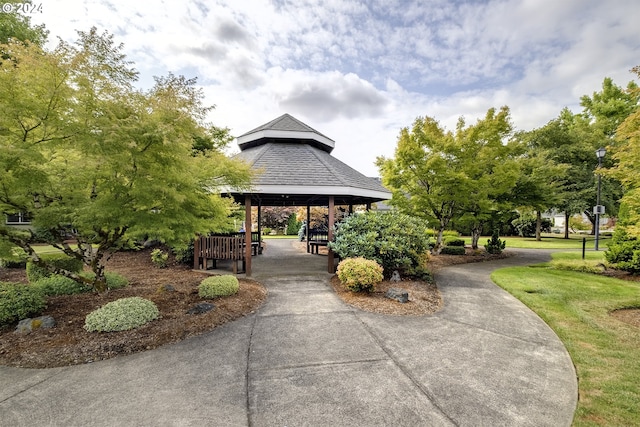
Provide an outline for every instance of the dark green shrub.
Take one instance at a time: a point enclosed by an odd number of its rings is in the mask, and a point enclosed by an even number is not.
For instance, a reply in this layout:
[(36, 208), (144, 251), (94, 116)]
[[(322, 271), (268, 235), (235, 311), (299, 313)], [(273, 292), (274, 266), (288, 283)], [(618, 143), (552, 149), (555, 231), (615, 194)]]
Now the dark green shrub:
[(485, 246), (486, 251), (491, 254), (501, 254), (504, 249), (505, 249), (506, 245), (506, 241), (502, 241), (499, 237), (498, 230), (495, 230), (493, 233), (491, 238), (487, 240), (487, 244)]
[(33, 286), (41, 290), (46, 296), (66, 295), (70, 295), (88, 292), (91, 291), (91, 288), (65, 276), (59, 275), (51, 275), (53, 276), (46, 277), (39, 280), (32, 285)]
[(608, 249), (605, 253), (605, 258), (612, 267), (635, 274), (640, 273), (640, 241), (636, 237), (630, 236), (622, 226), (614, 232), (612, 240), (608, 245)]
[(7, 268), (25, 268), (28, 256), (24, 250), (18, 247), (13, 247), (10, 245), (2, 249), (6, 249), (2, 252), (3, 256), (0, 258), (0, 267)]
[[(512, 224), (518, 235), (522, 237), (535, 237), (536, 233), (536, 228), (537, 220), (535, 216), (529, 215), (522, 215), (522, 216), (512, 221)], [(547, 233), (551, 232), (552, 225), (552, 221), (547, 218), (542, 218), (541, 223), (541, 232)]]
[(335, 232), (335, 240), (329, 243), (332, 250), (342, 259), (361, 257), (374, 260), (383, 267), (385, 275), (390, 276), (393, 271), (397, 270), (406, 273), (417, 266), (422, 265), (425, 257), (429, 250), (429, 243), (428, 230), (425, 223), (419, 219), (395, 212), (389, 213), (383, 213), (375, 211), (369, 211), (364, 213), (352, 215), (339, 224)]
[(337, 275), (341, 283), (345, 285), (350, 290), (354, 292), (370, 292), (374, 290), (375, 284), (380, 283), (383, 279), (383, 269), (376, 261), (367, 259), (360, 257), (355, 258), (348, 258), (341, 261), (338, 266), (337, 271)]
[(287, 235), (297, 235), (299, 231), (301, 226), (301, 222), (297, 220), (297, 216), (294, 212), (289, 217), (287, 223), (287, 225), (285, 233)]
[(443, 239), (444, 241), (444, 245), (447, 246), (460, 247), (464, 247), (465, 243), (464, 239), (458, 237), (448, 236)]
[(443, 246), (441, 250), (440, 254), (445, 255), (465, 255), (466, 252), (464, 247), (462, 246)]
[(38, 314), (46, 308), (46, 298), (40, 289), (29, 285), (0, 282), (0, 325), (7, 325), (25, 318)]
[[(83, 268), (83, 264), (81, 260), (73, 258), (61, 253), (55, 253), (51, 254), (44, 254), (40, 255), (41, 260), (54, 267), (76, 273), (80, 273)], [(27, 264), (27, 276), (30, 283), (34, 283), (41, 279), (53, 275), (50, 271), (35, 264), (30, 259)]]
[(127, 330), (139, 327), (159, 317), (159, 311), (156, 305), (151, 301), (138, 297), (124, 298), (108, 303), (102, 307), (88, 314), (85, 319), (85, 329), (90, 332), (110, 332)]
[(236, 277), (232, 275), (224, 275), (220, 276), (214, 276), (203, 279), (198, 288), (199, 296), (203, 298), (213, 298), (221, 296), (228, 296), (237, 293), (239, 289), (239, 283)]
[(193, 239), (188, 242), (174, 247), (173, 246), (172, 250), (175, 256), (175, 260), (179, 263), (189, 265), (193, 265), (194, 259), (194, 241)]

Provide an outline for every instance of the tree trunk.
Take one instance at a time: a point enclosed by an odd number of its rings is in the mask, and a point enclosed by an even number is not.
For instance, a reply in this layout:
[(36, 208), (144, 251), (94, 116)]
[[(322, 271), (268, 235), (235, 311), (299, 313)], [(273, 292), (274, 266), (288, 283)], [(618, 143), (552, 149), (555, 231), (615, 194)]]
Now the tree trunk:
[(537, 210), (539, 211), (536, 211), (536, 241), (541, 241), (541, 221), (542, 223), (541, 211)]
[(567, 211), (565, 211), (565, 230), (564, 237), (565, 239), (569, 239), (569, 231), (570, 223), (569, 225), (570, 219), (570, 213)]
[(440, 227), (437, 234), (436, 241), (434, 248), (432, 249), (432, 253), (435, 255), (439, 255), (441, 251), (442, 247), (443, 236), (444, 228)]
[(481, 234), (482, 228), (482, 224), (480, 224), (472, 228), (472, 249), (477, 250), (478, 248), (478, 242)]

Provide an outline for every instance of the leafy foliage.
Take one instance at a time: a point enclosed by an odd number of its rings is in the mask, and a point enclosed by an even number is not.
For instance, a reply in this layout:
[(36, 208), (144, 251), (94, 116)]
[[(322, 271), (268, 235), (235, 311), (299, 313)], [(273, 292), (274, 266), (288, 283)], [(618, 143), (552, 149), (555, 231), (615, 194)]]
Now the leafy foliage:
[[(79, 259), (94, 272), (92, 286), (99, 291), (106, 290), (103, 260), (107, 252), (127, 246), (130, 241), (152, 239), (172, 244), (190, 239), (197, 233), (205, 233), (227, 227), (234, 205), (230, 199), (220, 197), (216, 190), (223, 186), (246, 187), (249, 180), (249, 166), (228, 158), (220, 148), (229, 141), (228, 130), (217, 128), (204, 121), (211, 108), (203, 105), (203, 93), (194, 80), (172, 75), (157, 77), (151, 89), (143, 91), (133, 88), (138, 75), (110, 35), (93, 30), (79, 33), (77, 42), (72, 45), (61, 41), (52, 52), (36, 46), (13, 42), (0, 48), (10, 50), (13, 60), (0, 63), (0, 181), (4, 184), (0, 193), (0, 215), (22, 212), (32, 218), (33, 226), (48, 233), (54, 246), (71, 257)], [(23, 249), (34, 262), (44, 268), (50, 268), (32, 249), (35, 235), (0, 226), (0, 237)], [(71, 271), (58, 271), (68, 277), (84, 283), (87, 279)], [(65, 242), (70, 237), (78, 242), (77, 250)]]
[(360, 257), (348, 258), (341, 261), (338, 266), (337, 271), (337, 275), (342, 284), (348, 289), (354, 292), (370, 292), (374, 290), (375, 284), (380, 283), (383, 279), (383, 268), (376, 261), (367, 259)]
[(151, 321), (159, 318), (159, 311), (157, 307), (153, 302), (140, 297), (126, 297), (106, 304), (102, 307), (88, 314), (85, 319), (85, 329), (90, 332), (109, 332), (129, 330), (142, 326)]
[(63, 270), (75, 273), (81, 273), (83, 266), (83, 262), (75, 258), (72, 258), (64, 254), (54, 253), (49, 254), (44, 254), (40, 255), (40, 259), (47, 264), (50, 268), (45, 268), (37, 264), (30, 260), (27, 263), (26, 269), (27, 277), (30, 283), (34, 283), (40, 281), (41, 279), (54, 275), (56, 270)]
[(403, 212), (422, 217), (436, 226), (438, 233), (433, 251), (439, 253), (442, 243), (443, 232), (455, 218), (469, 225), (473, 234), (472, 244), (475, 248), (484, 223), (491, 218), (492, 212), (503, 208), (501, 199), (512, 189), (519, 175), (519, 168), (516, 156), (518, 146), (504, 142), (512, 132), (509, 109), (503, 106), (498, 113), (495, 109), (489, 109), (485, 117), (473, 125), (467, 126), (463, 118), (459, 119), (456, 132), (445, 131), (432, 117), (417, 118), (412, 127), (403, 129), (399, 136), (394, 158), (389, 159), (381, 157), (376, 160), (385, 186), (391, 190), (393, 195), (391, 203)]
[(466, 251), (464, 247), (460, 246), (444, 246), (441, 250), (440, 254), (445, 255), (465, 255)]
[(214, 276), (204, 279), (200, 284), (198, 288), (199, 296), (203, 298), (213, 298), (221, 296), (229, 296), (238, 292), (239, 288), (239, 283), (237, 278), (232, 275), (223, 275), (221, 276)]
[(506, 245), (506, 241), (500, 240), (498, 230), (494, 230), (491, 238), (487, 240), (487, 244), (485, 246), (486, 251), (491, 254), (501, 254), (504, 249), (505, 249)]
[(447, 236), (444, 238), (444, 242), (445, 246), (453, 247), (457, 246), (458, 247), (464, 247), (465, 245), (465, 240), (461, 238), (453, 236)]
[(301, 228), (301, 222), (297, 220), (297, 215), (293, 212), (289, 217), (287, 224), (287, 227), (285, 233), (287, 235), (298, 235), (299, 232)]
[(158, 248), (156, 248), (150, 254), (153, 265), (158, 268), (166, 268), (169, 255), (168, 253)]
[(91, 291), (91, 288), (65, 276), (57, 275), (54, 274), (40, 279), (31, 285), (41, 290), (46, 296), (69, 295), (84, 293)]
[(389, 275), (395, 270), (400, 270), (410, 274), (416, 268), (424, 264), (429, 248), (429, 241), (426, 224), (420, 219), (396, 212), (388, 213), (379, 213), (374, 210), (350, 216), (340, 223), (335, 232), (335, 240), (329, 243), (331, 249), (339, 255), (341, 259), (360, 257), (376, 261), (384, 268), (385, 274)]
[[(108, 271), (104, 271), (104, 275), (107, 289), (110, 290), (119, 289), (128, 286), (129, 282), (127, 278), (118, 273)], [(95, 279), (93, 272), (84, 272), (80, 275), (92, 281)]]
[[(537, 222), (537, 218), (532, 215), (528, 214), (524, 214), (511, 222), (518, 235), (522, 237), (536, 237)], [(542, 218), (541, 223), (541, 232), (550, 233), (551, 231), (552, 223), (550, 219), (546, 218)]]
[(46, 300), (45, 296), (40, 289), (29, 285), (0, 282), (0, 326), (9, 324), (39, 313), (46, 308)]

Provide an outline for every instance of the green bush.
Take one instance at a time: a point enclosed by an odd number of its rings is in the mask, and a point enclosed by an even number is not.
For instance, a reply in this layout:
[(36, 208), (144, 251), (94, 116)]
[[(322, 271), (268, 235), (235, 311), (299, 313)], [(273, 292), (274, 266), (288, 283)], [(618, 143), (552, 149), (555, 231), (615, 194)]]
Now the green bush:
[(0, 282), (0, 325), (7, 325), (12, 323), (39, 313), (46, 308), (46, 298), (40, 289), (29, 285)]
[(498, 230), (494, 230), (491, 238), (487, 240), (487, 244), (485, 246), (486, 251), (491, 254), (501, 254), (504, 249), (505, 249), (506, 245), (506, 241), (502, 241), (499, 237)]
[[(526, 214), (512, 221), (512, 225), (520, 237), (534, 237), (536, 233), (536, 229), (537, 219), (534, 215)], [(547, 233), (551, 232), (552, 225), (552, 221), (548, 218), (541, 218), (541, 232)]]
[(640, 273), (640, 240), (628, 234), (622, 226), (614, 232), (612, 240), (608, 245), (608, 249), (605, 253), (605, 258), (612, 267), (635, 274)]
[(193, 265), (194, 259), (194, 239), (192, 239), (185, 243), (174, 246), (172, 250), (175, 256), (175, 260), (180, 264)]
[(228, 296), (237, 293), (239, 289), (239, 283), (236, 277), (232, 275), (224, 275), (220, 276), (214, 276), (203, 279), (198, 288), (199, 296), (203, 298), (213, 298), (221, 296)]
[[(40, 255), (41, 260), (59, 269), (63, 269), (75, 273), (80, 273), (83, 268), (83, 264), (81, 260), (73, 258), (61, 253), (54, 253), (52, 254), (44, 254)], [(27, 277), (30, 283), (35, 283), (41, 279), (53, 275), (50, 271), (35, 264), (30, 259), (27, 263)]]
[(286, 231), (285, 232), (286, 235), (297, 235), (299, 231), (301, 226), (301, 222), (297, 220), (297, 216), (296, 213), (292, 213), (289, 217), (287, 223)]
[(465, 255), (466, 252), (464, 247), (462, 246), (445, 246), (441, 248), (441, 250), (440, 254), (445, 255)]
[(138, 297), (129, 297), (120, 299), (106, 304), (102, 307), (88, 314), (85, 319), (85, 329), (90, 332), (107, 332), (122, 331), (137, 328), (159, 317), (159, 311), (156, 305), (151, 301)]
[(154, 266), (158, 268), (166, 268), (168, 263), (169, 254), (166, 252), (158, 248), (155, 248), (151, 253), (151, 260)]
[[(127, 278), (118, 273), (106, 271), (105, 276), (108, 290), (119, 289), (125, 287), (130, 283)], [(81, 275), (92, 280), (95, 278), (95, 274), (92, 272), (83, 272)]]
[(429, 241), (428, 230), (424, 222), (416, 218), (396, 212), (388, 213), (383, 213), (375, 211), (369, 211), (364, 213), (352, 215), (339, 224), (335, 232), (335, 240), (329, 243), (330, 247), (342, 259), (361, 257), (375, 261), (383, 267), (385, 275), (390, 276), (394, 270), (399, 270), (405, 274), (413, 268), (423, 264), (425, 257), (429, 250)]
[(340, 281), (350, 290), (354, 292), (370, 292), (374, 290), (375, 284), (380, 283), (383, 279), (383, 268), (376, 261), (366, 259), (362, 257), (348, 258), (341, 261), (338, 266), (337, 271), (337, 275)]
[(465, 240), (456, 236), (448, 236), (443, 239), (444, 241), (444, 246), (461, 247), (465, 247)]
[(32, 285), (33, 286), (41, 290), (46, 296), (66, 295), (70, 295), (88, 292), (91, 291), (91, 288), (65, 276), (59, 275), (51, 275), (53, 276), (46, 277), (39, 280)]
[(28, 256), (24, 250), (20, 248), (16, 247), (7, 248), (7, 249), (4, 255), (0, 260), (0, 267), (7, 268), (25, 268), (27, 262)]

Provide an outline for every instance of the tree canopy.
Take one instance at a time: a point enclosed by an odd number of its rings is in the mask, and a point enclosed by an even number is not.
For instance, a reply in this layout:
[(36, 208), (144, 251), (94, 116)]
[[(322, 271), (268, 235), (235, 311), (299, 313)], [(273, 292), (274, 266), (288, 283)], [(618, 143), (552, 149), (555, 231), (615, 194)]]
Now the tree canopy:
[[(246, 186), (249, 179), (248, 167), (227, 158), (219, 149), (228, 139), (228, 133), (207, 123), (206, 117), (210, 107), (203, 105), (203, 95), (194, 80), (172, 75), (156, 78), (154, 87), (147, 91), (134, 89), (137, 74), (109, 33), (97, 33), (95, 28), (87, 32), (78, 32), (78, 41), (72, 45), (62, 42), (50, 53), (37, 45), (11, 41), (0, 48), (11, 54), (12, 61), (3, 61), (0, 72), (0, 184), (0, 211), (6, 215), (21, 212), (29, 216), (34, 227), (48, 231), (53, 238), (51, 243), (69, 255), (80, 259), (97, 274), (91, 284), (98, 290), (104, 290), (103, 259), (106, 253), (136, 239), (149, 238), (174, 243), (191, 239), (195, 234), (225, 227), (232, 202), (219, 196), (215, 190), (223, 185)], [(22, 248), (37, 262), (42, 262), (32, 248), (33, 233), (18, 231), (2, 226), (0, 232), (3, 238)], [(58, 271), (76, 280), (89, 281), (68, 271)], [(78, 242), (77, 250), (64, 242), (69, 236)]]

